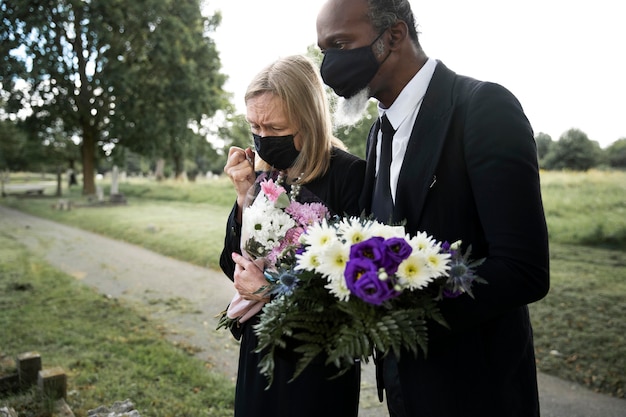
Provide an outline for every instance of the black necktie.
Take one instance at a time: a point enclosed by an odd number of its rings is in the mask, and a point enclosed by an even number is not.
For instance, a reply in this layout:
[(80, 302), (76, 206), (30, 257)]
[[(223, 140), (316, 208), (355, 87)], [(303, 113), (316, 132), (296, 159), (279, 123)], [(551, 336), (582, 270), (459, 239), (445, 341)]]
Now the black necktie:
[(395, 131), (391, 125), (386, 115), (383, 115), (380, 125), (380, 129), (382, 132), (382, 139), (378, 173), (374, 187), (371, 210), (374, 216), (379, 222), (392, 223), (393, 207), (393, 203), (390, 186), (390, 170), (392, 147), (392, 142)]

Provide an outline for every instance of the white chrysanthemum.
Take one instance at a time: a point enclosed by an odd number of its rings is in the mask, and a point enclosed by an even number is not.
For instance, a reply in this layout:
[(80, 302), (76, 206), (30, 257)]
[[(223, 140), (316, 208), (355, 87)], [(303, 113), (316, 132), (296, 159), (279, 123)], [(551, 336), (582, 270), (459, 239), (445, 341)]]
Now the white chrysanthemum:
[(426, 257), (421, 252), (413, 252), (409, 257), (400, 263), (396, 274), (400, 279), (400, 283), (403, 287), (407, 287), (411, 290), (424, 288), (430, 282), (435, 278), (429, 265)]
[(350, 251), (350, 244), (344, 244), (337, 240), (326, 245), (320, 255), (319, 259), (320, 265), (316, 268), (317, 272), (327, 276), (342, 275), (349, 259)]
[(300, 270), (315, 271), (319, 267), (320, 263), (319, 254), (312, 250), (307, 250), (302, 253), (296, 255), (296, 261), (297, 259), (296, 266), (293, 268), (296, 270)]
[(358, 218), (354, 217), (349, 218), (345, 218), (339, 223), (337, 228), (338, 232), (338, 235), (342, 236), (343, 240), (350, 245), (355, 244), (368, 239), (372, 236), (370, 230), (361, 223)]
[(268, 245), (268, 240), (271, 232), (267, 230), (271, 227), (267, 222), (265, 208), (262, 204), (249, 206), (245, 209), (242, 221), (242, 236), (245, 240), (252, 238), (261, 245), (263, 250), (268, 251), (272, 249), (273, 243)]
[[(256, 241), (260, 243), (269, 251), (279, 244), (278, 239), (285, 236), (290, 229), (296, 226), (296, 224), (292, 218), (282, 211), (278, 210), (279, 211), (265, 212), (263, 216), (259, 216), (254, 212), (255, 218), (249, 219), (252, 223), (247, 227), (250, 227), (248, 237), (253, 237)], [(244, 218), (247, 216), (244, 213)]]
[(416, 235), (410, 238), (409, 242), (412, 247), (415, 251), (423, 251), (423, 252), (427, 251), (430, 252), (434, 247), (438, 252), (439, 248), (436, 242), (433, 237), (428, 235), (424, 232), (418, 232)]
[(249, 233), (257, 227), (261, 227), (263, 222), (264, 216), (264, 208), (260, 205), (253, 205), (246, 208), (242, 220), (242, 230)]
[(442, 253), (435, 249), (431, 249), (425, 253), (426, 258), (428, 266), (431, 270), (434, 276), (441, 276), (447, 273), (450, 267), (450, 253)]
[(307, 229), (305, 236), (301, 239), (303, 243), (309, 245), (317, 250), (324, 247), (332, 242), (339, 240), (335, 230), (335, 229), (329, 226), (325, 219), (320, 223), (315, 224), (308, 228)]
[(347, 287), (345, 279), (342, 273), (341, 275), (335, 275), (328, 278), (328, 284), (325, 285), (325, 288), (329, 290), (331, 294), (337, 298), (342, 301), (348, 301), (350, 295), (350, 291)]

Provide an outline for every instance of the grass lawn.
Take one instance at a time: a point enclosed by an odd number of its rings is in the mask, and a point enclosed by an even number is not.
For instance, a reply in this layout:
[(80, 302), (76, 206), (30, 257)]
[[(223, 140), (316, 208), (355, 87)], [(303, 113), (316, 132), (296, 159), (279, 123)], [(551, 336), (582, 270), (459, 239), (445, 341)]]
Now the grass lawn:
[[(538, 369), (543, 372), (583, 384), (593, 390), (626, 399), (626, 322), (623, 318), (626, 303), (626, 173), (593, 171), (585, 173), (542, 172), (542, 188), (551, 246), (551, 291), (545, 299), (530, 306), (534, 329)], [(184, 184), (172, 182), (156, 183), (145, 180), (128, 180), (119, 186), (129, 202), (124, 206), (93, 205), (88, 207), (76, 188), (70, 192), (64, 188), (64, 197), (73, 200), (76, 206), (70, 211), (61, 211), (50, 208), (59, 198), (3, 198), (0, 203), (43, 217), (137, 244), (161, 253), (203, 266), (216, 268), (224, 234), (224, 223), (234, 200), (234, 193), (227, 179)], [(107, 193), (106, 178), (103, 185)]]
[[(234, 400), (234, 387), (227, 377), (209, 371), (193, 354), (173, 345), (160, 333), (158, 324), (151, 322), (136, 308), (98, 294), (71, 277), (54, 269), (0, 232), (0, 329), (2, 329), (0, 357), (0, 374), (15, 372), (11, 359), (21, 353), (35, 351), (40, 353), (44, 368), (59, 366), (67, 372), (68, 382), (67, 402), (76, 416), (86, 416), (88, 410), (130, 398), (142, 416), (158, 417), (185, 416), (232, 416)], [(44, 417), (46, 402), (33, 390), (20, 395), (0, 399), (0, 407), (7, 405), (15, 409), (21, 417)]]

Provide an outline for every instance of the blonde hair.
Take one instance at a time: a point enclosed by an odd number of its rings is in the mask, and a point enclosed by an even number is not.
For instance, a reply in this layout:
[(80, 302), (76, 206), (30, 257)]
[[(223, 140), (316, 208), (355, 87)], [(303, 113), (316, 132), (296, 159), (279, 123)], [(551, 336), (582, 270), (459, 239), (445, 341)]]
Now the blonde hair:
[[(329, 168), (332, 146), (345, 150), (345, 145), (337, 138), (333, 136), (331, 117), (326, 93), (319, 72), (310, 59), (302, 55), (292, 55), (277, 60), (265, 68), (254, 77), (247, 89), (245, 96), (245, 102), (260, 95), (268, 93), (272, 94), (281, 100), (287, 117), (291, 124), (296, 125), (296, 132), (300, 138), (302, 146), (300, 153), (289, 171), (291, 177), (300, 176), (299, 182), (305, 184), (325, 174)], [(256, 166), (263, 170), (270, 170), (269, 165), (263, 162)]]

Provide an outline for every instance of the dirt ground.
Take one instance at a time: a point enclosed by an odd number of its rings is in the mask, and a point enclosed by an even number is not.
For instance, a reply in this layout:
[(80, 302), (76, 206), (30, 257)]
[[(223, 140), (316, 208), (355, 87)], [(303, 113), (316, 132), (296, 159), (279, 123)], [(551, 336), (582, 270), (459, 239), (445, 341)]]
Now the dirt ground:
[[(157, 254), (139, 247), (35, 217), (0, 206), (0, 231), (12, 237), (35, 253), (44, 257), (49, 263), (106, 296), (122, 299), (138, 305), (154, 318), (165, 323), (167, 334), (172, 341), (194, 350), (197, 357), (209, 364), (235, 381), (237, 370), (238, 343), (224, 330), (216, 331), (217, 315), (226, 307), (233, 294), (233, 288), (228, 279), (219, 271), (199, 267)], [(626, 401), (595, 393), (581, 386), (539, 373), (540, 398), (543, 417), (626, 417)], [(363, 367), (360, 409), (359, 415), (363, 417), (388, 417), (385, 405), (378, 403), (372, 364)]]

